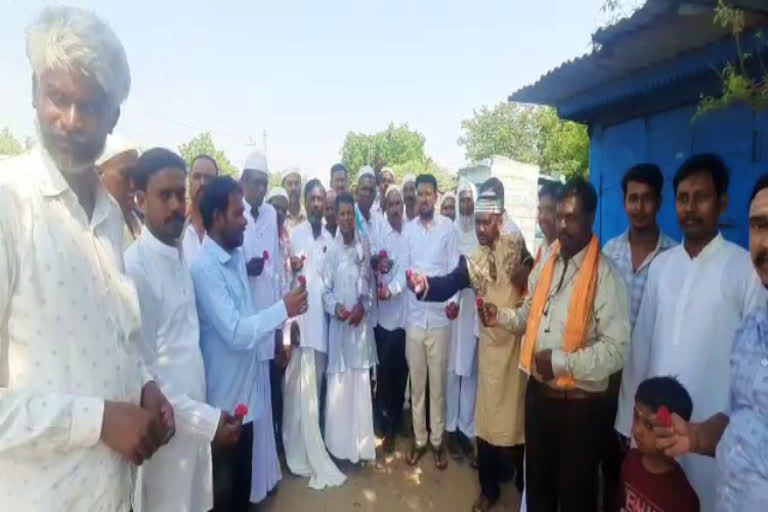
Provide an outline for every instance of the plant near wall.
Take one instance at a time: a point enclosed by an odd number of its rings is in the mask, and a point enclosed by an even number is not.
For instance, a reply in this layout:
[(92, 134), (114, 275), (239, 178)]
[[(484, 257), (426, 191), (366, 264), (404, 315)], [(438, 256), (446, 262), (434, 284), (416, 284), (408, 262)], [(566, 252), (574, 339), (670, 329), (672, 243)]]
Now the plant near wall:
[[(747, 62), (753, 59), (752, 55), (744, 52), (742, 43), (742, 39), (745, 27), (745, 11), (730, 6), (725, 0), (719, 0), (715, 10), (714, 22), (729, 30), (734, 37), (737, 49), (737, 62), (727, 64), (720, 74), (722, 81), (722, 93), (718, 96), (705, 96), (700, 101), (695, 115), (694, 120), (711, 112), (739, 103), (744, 103), (757, 110), (768, 109), (768, 70), (759, 52), (755, 56), (759, 65), (759, 77), (753, 77), (747, 71)], [(764, 44), (764, 33), (760, 32), (755, 36)]]

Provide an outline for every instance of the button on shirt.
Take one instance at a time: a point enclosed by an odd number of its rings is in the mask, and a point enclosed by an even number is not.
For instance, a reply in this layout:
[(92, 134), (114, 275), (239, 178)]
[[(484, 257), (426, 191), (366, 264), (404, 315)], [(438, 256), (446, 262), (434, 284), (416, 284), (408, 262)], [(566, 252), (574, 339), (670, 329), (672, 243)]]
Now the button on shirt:
[(206, 512), (213, 507), (212, 488), (211, 443), (216, 432), (220, 415), (219, 410), (206, 404), (206, 383), (202, 356), (199, 343), (199, 326), (193, 285), (190, 273), (183, 261), (181, 250), (161, 242), (146, 227), (139, 238), (125, 253), (126, 271), (136, 285), (141, 305), (144, 361), (155, 380), (173, 405), (177, 431), (173, 439), (140, 467), (142, 511)]
[(765, 304), (758, 311), (748, 316), (734, 339), (730, 362), (731, 372), (731, 389), (728, 426), (717, 448), (716, 460), (718, 467), (717, 502), (716, 510), (723, 512), (738, 512), (764, 509), (768, 500), (768, 309)]
[[(426, 226), (418, 216), (404, 227), (404, 233), (407, 243), (408, 257), (406, 269), (411, 269), (415, 272), (427, 276), (439, 276), (447, 274), (455, 268), (459, 259), (457, 235), (454, 223), (447, 217), (436, 214), (431, 222)], [(407, 326), (425, 329), (436, 329), (450, 326), (450, 320), (446, 317), (444, 309), (448, 301), (444, 303), (428, 303), (417, 300), (414, 292), (408, 291), (408, 303)]]
[(387, 220), (386, 225), (382, 225), (379, 238), (379, 246), (375, 253), (385, 250), (391, 262), (392, 266), (387, 274), (379, 275), (379, 283), (388, 289), (391, 295), (390, 300), (378, 300), (378, 324), (383, 328), (389, 331), (405, 328), (407, 309), (407, 287), (405, 281), (405, 274), (408, 255), (407, 242), (403, 233), (394, 230)]
[(208, 403), (218, 408), (232, 412), (240, 402), (248, 405), (249, 410), (244, 423), (260, 416), (268, 405), (263, 402), (267, 390), (257, 388), (262, 381), (257, 374), (265, 369), (258, 359), (258, 353), (263, 350), (260, 344), (268, 343), (270, 347), (274, 347), (274, 340), (264, 335), (273, 331), (287, 319), (287, 313), (282, 300), (258, 312), (253, 306), (242, 250), (238, 248), (228, 253), (212, 239), (205, 236), (201, 251), (192, 266), (192, 275), (197, 303), (200, 326), (200, 341), (206, 373)]
[(648, 270), (652, 261), (662, 252), (678, 244), (678, 243), (660, 231), (656, 247), (645, 259), (638, 268), (634, 269), (628, 229), (624, 233), (608, 241), (603, 248), (603, 253), (612, 259), (627, 285), (630, 296), (630, 326), (633, 330), (648, 278)]
[[(586, 339), (582, 348), (571, 353), (566, 353), (561, 349), (576, 275), (585, 257), (586, 247), (567, 262), (557, 254), (549, 294), (540, 323), (534, 353), (547, 349), (552, 349), (552, 364), (555, 375), (566, 375), (574, 378), (576, 387), (588, 392), (601, 392), (607, 389), (609, 376), (622, 368), (624, 361), (624, 354), (630, 338), (628, 296), (625, 283), (612, 261), (602, 253), (598, 265), (598, 279), (592, 314), (588, 325)], [(500, 322), (506, 324), (509, 330), (521, 334), (525, 332), (532, 295), (531, 293), (521, 307), (514, 310), (500, 310)], [(535, 289), (544, 265), (541, 261), (532, 272), (529, 281), (529, 291)], [(540, 380), (534, 369), (534, 376)]]
[(23, 511), (126, 511), (131, 508), (132, 466), (100, 441), (105, 399), (138, 404), (146, 377), (139, 355), (140, 318), (138, 301), (132, 283), (122, 274), (123, 216), (118, 206), (101, 185), (97, 184), (95, 204), (90, 221), (59, 171), (41, 149), (3, 162), (0, 168), (0, 426), (0, 509)]

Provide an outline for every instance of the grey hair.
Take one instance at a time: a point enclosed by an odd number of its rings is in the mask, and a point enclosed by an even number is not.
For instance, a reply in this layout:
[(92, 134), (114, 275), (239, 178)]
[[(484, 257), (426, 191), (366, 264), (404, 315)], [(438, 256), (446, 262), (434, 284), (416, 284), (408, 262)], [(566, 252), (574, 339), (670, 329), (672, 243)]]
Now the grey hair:
[(127, 97), (130, 89), (130, 72), (125, 52), (121, 42), (109, 26), (92, 12), (72, 7), (59, 6), (45, 8), (26, 31), (26, 50), (34, 75), (38, 76), (46, 70), (53, 69), (76, 70), (97, 81), (109, 99), (115, 106), (119, 106)]

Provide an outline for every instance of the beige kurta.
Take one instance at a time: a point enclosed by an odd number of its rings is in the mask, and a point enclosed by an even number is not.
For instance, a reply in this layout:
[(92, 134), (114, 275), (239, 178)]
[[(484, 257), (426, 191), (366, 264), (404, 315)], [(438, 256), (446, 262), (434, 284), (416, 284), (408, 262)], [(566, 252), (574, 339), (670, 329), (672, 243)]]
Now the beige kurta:
[[(527, 378), (519, 368), (521, 336), (512, 334), (502, 327), (488, 328), (481, 326), (478, 349), (478, 388), (475, 412), (476, 435), (494, 446), (512, 446), (524, 443), (524, 400)], [(520, 291), (512, 284), (511, 277), (513, 270), (519, 265), (526, 254), (524, 240), (519, 233), (501, 234), (493, 249), (481, 245), (467, 260), (471, 284), (478, 296), (500, 308), (514, 308), (522, 299)]]

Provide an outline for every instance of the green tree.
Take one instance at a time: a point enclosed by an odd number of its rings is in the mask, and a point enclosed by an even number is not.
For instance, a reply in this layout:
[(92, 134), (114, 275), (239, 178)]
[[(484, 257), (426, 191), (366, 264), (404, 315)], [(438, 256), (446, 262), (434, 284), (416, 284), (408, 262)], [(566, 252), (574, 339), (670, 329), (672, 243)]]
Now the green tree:
[(342, 161), (350, 172), (350, 179), (354, 181), (360, 168), (365, 165), (374, 165), (375, 162), (382, 161), (389, 167), (395, 167), (410, 162), (427, 162), (427, 157), (424, 151), (425, 138), (421, 133), (415, 130), (411, 130), (407, 124), (397, 126), (391, 122), (387, 129), (371, 134), (367, 134), (356, 132), (349, 132), (346, 136), (340, 153)]
[(0, 155), (16, 155), (22, 153), (25, 149), (21, 142), (12, 134), (9, 128), (5, 127), (0, 131)]
[(465, 147), (466, 158), (475, 163), (495, 155), (505, 156), (524, 163), (538, 164), (545, 175), (554, 172), (571, 176), (577, 175), (586, 176), (588, 172), (589, 156), (589, 139), (586, 126), (560, 119), (553, 108), (523, 105), (515, 103), (502, 102), (492, 107), (484, 106), (474, 112), (473, 118), (462, 121), (462, 134), (457, 143)]
[(237, 168), (232, 164), (223, 151), (216, 148), (210, 132), (204, 132), (194, 137), (189, 141), (179, 146), (179, 153), (189, 165), (194, 157), (201, 154), (206, 154), (214, 158), (218, 165), (221, 174), (226, 175), (233, 176), (237, 174)]

